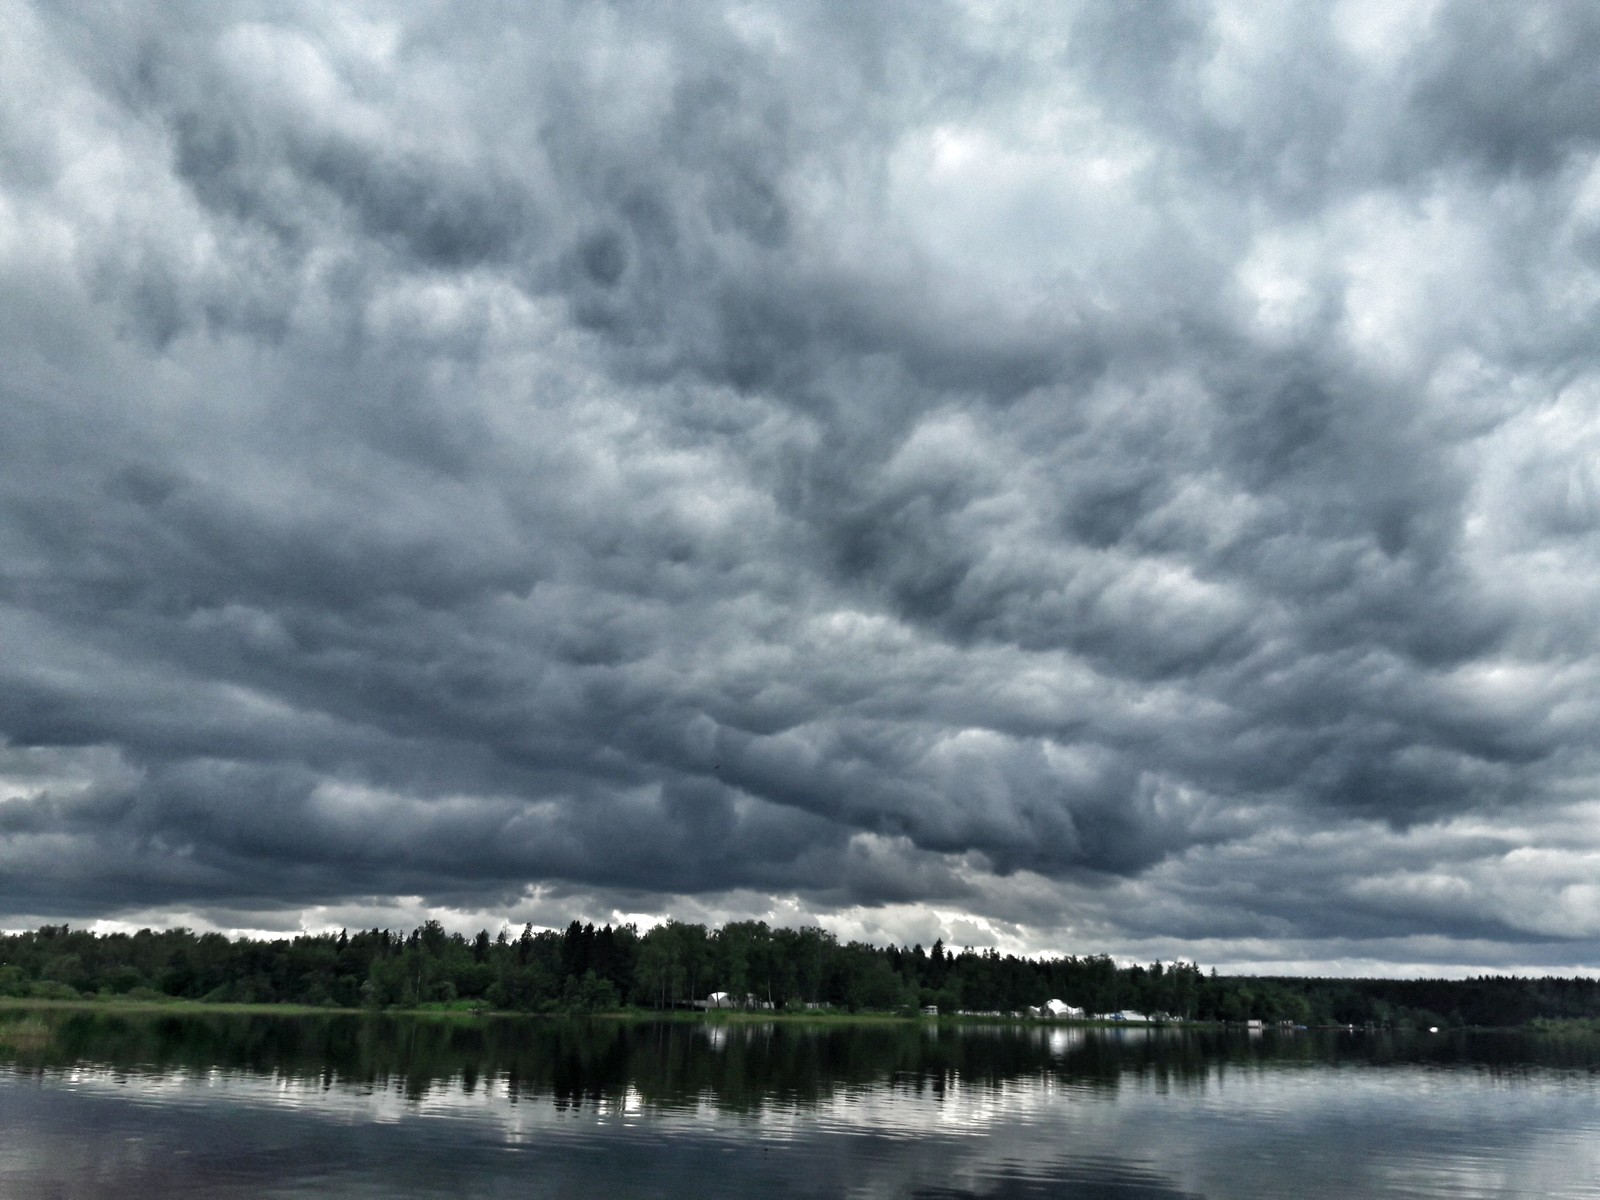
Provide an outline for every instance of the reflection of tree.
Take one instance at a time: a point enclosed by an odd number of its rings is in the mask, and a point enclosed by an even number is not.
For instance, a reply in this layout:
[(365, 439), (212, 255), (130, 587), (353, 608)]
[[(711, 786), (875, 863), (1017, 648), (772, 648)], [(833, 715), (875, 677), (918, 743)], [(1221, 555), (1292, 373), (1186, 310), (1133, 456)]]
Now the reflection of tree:
[(772, 1023), (723, 1026), (716, 1046), (702, 1023), (559, 1019), (462, 1019), (341, 1015), (299, 1017), (213, 1013), (192, 1015), (124, 1014), (55, 1010), (20, 1015), (47, 1028), (48, 1036), (17, 1045), (0, 1040), (0, 1057), (42, 1069), (91, 1062), (126, 1071), (224, 1071), (397, 1091), (416, 1100), (441, 1087), (505, 1092), (514, 1101), (550, 1101), (566, 1108), (621, 1104), (631, 1094), (647, 1106), (668, 1109), (708, 1102), (733, 1111), (757, 1111), (768, 1105), (811, 1107), (858, 1088), (888, 1086), (938, 1096), (951, 1086), (998, 1088), (1016, 1081), (1048, 1080), (1071, 1087), (1116, 1088), (1129, 1079), (1169, 1088), (1203, 1088), (1222, 1070), (1241, 1067), (1316, 1068), (1334, 1059), (1378, 1062), (1480, 1063), (1492, 1070), (1518, 1072), (1533, 1064), (1589, 1067), (1600, 1061), (1600, 1036), (1557, 1038), (1317, 1034), (1248, 1036), (1217, 1031), (1105, 1030), (1026, 1027), (921, 1027), (915, 1024)]

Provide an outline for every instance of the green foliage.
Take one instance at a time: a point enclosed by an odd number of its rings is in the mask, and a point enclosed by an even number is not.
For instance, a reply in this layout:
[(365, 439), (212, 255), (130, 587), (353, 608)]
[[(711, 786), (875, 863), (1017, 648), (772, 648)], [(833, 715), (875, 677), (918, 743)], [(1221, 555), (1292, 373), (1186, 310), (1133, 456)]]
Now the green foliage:
[(154, 1003), (169, 1002), (172, 998), (154, 989), (144, 986), (136, 986), (123, 993), (126, 1000), (141, 1003)]
[(608, 980), (600, 979), (591, 967), (580, 977), (567, 975), (563, 989), (562, 1007), (565, 1011), (576, 1013), (594, 1013), (614, 1010), (620, 1006), (615, 986)]
[(80, 993), (70, 986), (55, 980), (41, 980), (33, 983), (30, 987), (28, 994), (29, 998), (44, 1000), (72, 1000), (80, 998)]
[(564, 930), (481, 931), (469, 940), (431, 920), (408, 934), (377, 929), (255, 941), (180, 929), (101, 935), (57, 925), (0, 937), (0, 996), (68, 1000), (88, 995), (186, 999), (215, 1003), (291, 1003), (327, 1008), (426, 1008), (444, 1011), (603, 1012), (623, 1008), (684, 1009), (714, 993), (727, 993), (738, 1008), (897, 1013), (932, 1004), (942, 1012), (1016, 1013), (1055, 997), (1096, 1014), (1129, 1009), (1187, 1020), (1408, 1028), (1523, 1025), (1529, 1022), (1600, 1020), (1600, 980), (1485, 977), (1462, 981), (1217, 977), (1188, 962), (1120, 965), (1106, 955), (1030, 959), (984, 950), (843, 944), (822, 928), (771, 929), (763, 922), (735, 922), (718, 929), (672, 920), (648, 930), (571, 922)]

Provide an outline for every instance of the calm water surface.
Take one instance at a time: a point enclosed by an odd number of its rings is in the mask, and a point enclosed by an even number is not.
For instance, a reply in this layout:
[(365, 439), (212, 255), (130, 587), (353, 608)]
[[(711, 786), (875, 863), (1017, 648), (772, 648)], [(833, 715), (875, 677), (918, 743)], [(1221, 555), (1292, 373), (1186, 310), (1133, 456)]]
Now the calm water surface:
[(1501, 1035), (1223, 1034), (1025, 1027), (707, 1025), (537, 1020), (452, 1021), (379, 1017), (141, 1016), (0, 1011), (0, 1197), (47, 1200), (213, 1197), (1045, 1197), (1600, 1197), (1600, 1042)]

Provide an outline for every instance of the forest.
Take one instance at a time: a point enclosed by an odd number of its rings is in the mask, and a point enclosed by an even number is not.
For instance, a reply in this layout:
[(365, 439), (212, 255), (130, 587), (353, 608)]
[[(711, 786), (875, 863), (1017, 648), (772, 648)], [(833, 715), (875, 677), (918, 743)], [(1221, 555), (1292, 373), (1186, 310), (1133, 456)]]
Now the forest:
[(571, 923), (563, 930), (481, 931), (470, 939), (430, 920), (407, 934), (379, 929), (258, 940), (176, 929), (100, 934), (63, 925), (0, 936), (0, 997), (66, 1000), (86, 997), (245, 1003), (292, 1003), (333, 1008), (403, 1009), (436, 1007), (542, 1013), (688, 1008), (713, 993), (726, 993), (737, 1005), (785, 1011), (912, 1012), (935, 1005), (941, 1013), (1019, 1013), (1055, 997), (1095, 1015), (1129, 1010), (1176, 1020), (1396, 1026), (1517, 1026), (1540, 1020), (1600, 1019), (1600, 979), (1485, 976), (1463, 981), (1220, 976), (1189, 962), (1120, 965), (1106, 955), (1029, 958), (970, 948), (877, 946), (840, 940), (822, 928), (771, 928), (764, 922), (732, 922), (716, 928), (672, 920), (641, 933), (633, 926)]

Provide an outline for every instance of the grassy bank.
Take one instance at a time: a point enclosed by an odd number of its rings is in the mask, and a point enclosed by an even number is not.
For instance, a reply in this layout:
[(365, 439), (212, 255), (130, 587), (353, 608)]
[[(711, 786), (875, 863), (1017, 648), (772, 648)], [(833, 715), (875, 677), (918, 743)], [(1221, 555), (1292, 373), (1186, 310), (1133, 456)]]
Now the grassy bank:
[[(223, 1015), (301, 1017), (323, 1015), (360, 1016), (398, 1016), (450, 1022), (497, 1021), (519, 1019), (558, 1020), (581, 1018), (612, 1022), (661, 1023), (738, 1027), (775, 1024), (824, 1028), (832, 1026), (861, 1026), (1012, 1027), (1096, 1029), (1140, 1029), (1173, 1028), (1222, 1030), (1230, 1027), (1220, 1022), (1191, 1021), (1164, 1025), (1075, 1019), (1019, 1018), (1000, 1015), (942, 1014), (937, 1017), (903, 1011), (682, 1009), (624, 1008), (592, 1012), (496, 1010), (468, 1000), (406, 1008), (361, 1008), (279, 1003), (238, 1003), (123, 994), (54, 999), (26, 997), (0, 997), (0, 1014), (71, 1012), (158, 1015)], [(1600, 1018), (1555, 1019), (1538, 1018), (1521, 1025), (1473, 1026), (1463, 1028), (1479, 1031), (1513, 1031), (1573, 1039), (1600, 1039)], [(18, 1022), (10, 1019), (4, 1026), (15, 1033)], [(1341, 1030), (1346, 1026), (1318, 1027)]]
[(823, 1027), (831, 1026), (890, 1025), (988, 1026), (1025, 1024), (1038, 1027), (1127, 1028), (1122, 1022), (1062, 1021), (946, 1013), (937, 1017), (905, 1012), (826, 1010), (707, 1010), (632, 1008), (587, 1012), (496, 1010), (465, 1001), (408, 1008), (359, 1008), (269, 1003), (210, 1002), (190, 999), (138, 997), (115, 995), (60, 999), (0, 997), (0, 1012), (80, 1011), (110, 1013), (184, 1015), (262, 1015), (271, 1016), (366, 1015), (404, 1016), (444, 1020), (564, 1019), (578, 1017), (610, 1021), (747, 1026), (777, 1023)]
[(214, 1002), (174, 998), (161, 999), (91, 996), (72, 999), (48, 999), (21, 997), (0, 997), (0, 1011), (59, 1011), (134, 1012), (181, 1014), (247, 1014), (306, 1015), (340, 1013), (360, 1013), (359, 1009), (322, 1007), (296, 1004), (265, 1004)]
[(447, 1019), (564, 1018), (578, 1016), (609, 1020), (658, 1021), (738, 1025), (782, 1021), (788, 1023), (912, 1023), (930, 1018), (895, 1013), (827, 1011), (790, 1012), (723, 1010), (660, 1010), (645, 1008), (628, 1008), (590, 1012), (496, 1010), (464, 1001), (407, 1008), (358, 1008), (277, 1003), (210, 1002), (190, 999), (113, 996), (91, 996), (72, 999), (0, 997), (0, 1012), (79, 1011), (126, 1013), (263, 1015), (298, 1016), (321, 1015), (393, 1015)]

